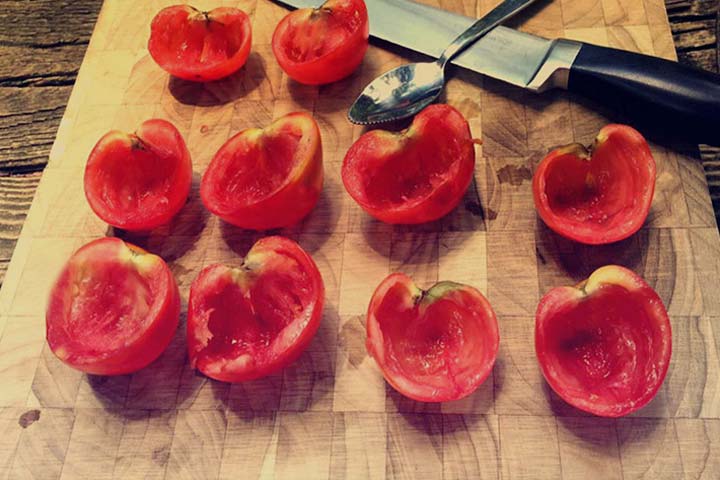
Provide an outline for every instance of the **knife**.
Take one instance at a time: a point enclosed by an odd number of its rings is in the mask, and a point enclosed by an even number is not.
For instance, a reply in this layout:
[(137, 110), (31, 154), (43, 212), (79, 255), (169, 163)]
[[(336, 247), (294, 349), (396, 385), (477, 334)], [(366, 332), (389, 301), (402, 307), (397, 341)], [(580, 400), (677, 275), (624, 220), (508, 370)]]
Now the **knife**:
[[(550, 40), (499, 25), (454, 59), (452, 63), (468, 69), (534, 92), (542, 92), (554, 88), (561, 88), (581, 95), (612, 108), (631, 120), (640, 128), (662, 136), (678, 138), (697, 143), (720, 144), (720, 75), (651, 56), (564, 39)], [(408, 0), (365, 0), (368, 11), (371, 36), (387, 41), (436, 58), (451, 41), (473, 23), (475, 19)], [(278, 3), (295, 8), (318, 7), (322, 0), (274, 0)]]

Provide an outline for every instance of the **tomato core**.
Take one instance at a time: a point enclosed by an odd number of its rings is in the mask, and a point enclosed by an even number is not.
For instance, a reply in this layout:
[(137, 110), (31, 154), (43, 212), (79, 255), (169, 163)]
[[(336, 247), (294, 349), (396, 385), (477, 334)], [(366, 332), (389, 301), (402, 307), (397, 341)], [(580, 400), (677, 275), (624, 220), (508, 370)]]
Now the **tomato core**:
[(657, 341), (653, 320), (642, 304), (628, 300), (628, 291), (620, 285), (606, 285), (568, 312), (559, 313), (547, 319), (545, 336), (551, 343), (548, 352), (560, 376), (564, 377), (568, 387), (581, 390), (614, 402), (621, 402), (642, 394), (645, 385), (635, 380), (638, 376), (647, 377), (657, 377), (659, 373), (652, 359), (653, 344)]
[(384, 208), (398, 206), (416, 202), (428, 196), (449, 177), (453, 175), (463, 154), (461, 147), (457, 144), (453, 145), (441, 155), (436, 154), (439, 150), (432, 140), (417, 140), (409, 138), (405, 141), (398, 139), (406, 148), (401, 152), (395, 152), (383, 158), (367, 158), (363, 183), (365, 194), (377, 208)]
[(269, 132), (265, 133), (258, 131), (257, 141), (253, 142), (242, 141), (239, 145), (235, 145), (236, 150), (229, 154), (230, 158), (219, 166), (223, 171), (215, 173), (216, 189), (225, 193), (234, 206), (241, 199), (247, 204), (256, 202), (270, 195), (286, 183), (291, 171), (297, 162), (303, 160), (294, 155), (302, 137), (302, 131), (290, 128), (284, 128), (277, 132)]
[[(308, 10), (307, 15), (291, 16), (284, 35), (281, 40), (281, 46), (287, 58), (296, 63), (305, 63), (324, 56), (341, 46), (361, 27), (360, 16), (356, 14), (341, 18), (333, 13), (333, 9), (326, 7)], [(332, 32), (331, 36), (327, 32)]]
[[(625, 221), (624, 217), (618, 215), (624, 210), (631, 212), (636, 208), (639, 200), (636, 194), (642, 187), (637, 180), (638, 168), (629, 162), (618, 162), (605, 150), (600, 150), (591, 160), (570, 154), (558, 158), (547, 168), (545, 189), (551, 210), (568, 221), (583, 224), (588, 223), (611, 226)], [(617, 187), (620, 182), (625, 188)]]
[(149, 314), (154, 297), (150, 283), (136, 270), (122, 265), (112, 259), (98, 259), (91, 268), (81, 269), (73, 278), (73, 289), (66, 292), (68, 299), (66, 305), (68, 309), (67, 322), (64, 326), (67, 336), (72, 339), (78, 350), (83, 350), (86, 354), (111, 350), (121, 347), (126, 341), (145, 329), (151, 318)]

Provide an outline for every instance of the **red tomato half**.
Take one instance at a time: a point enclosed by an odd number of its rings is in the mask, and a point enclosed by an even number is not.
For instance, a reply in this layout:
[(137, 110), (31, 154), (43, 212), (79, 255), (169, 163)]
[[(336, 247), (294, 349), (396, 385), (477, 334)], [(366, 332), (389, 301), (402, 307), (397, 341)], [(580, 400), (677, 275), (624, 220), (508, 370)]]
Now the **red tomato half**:
[(248, 15), (236, 8), (228, 7), (219, 7), (207, 12), (202, 12), (188, 5), (175, 5), (163, 9), (154, 18), (151, 25), (151, 34), (148, 44), (148, 50), (157, 64), (172, 75), (187, 80), (204, 82), (218, 79), (231, 75), (245, 64), (251, 50), (251, 24)]
[(367, 10), (363, 0), (329, 0), (319, 7), (302, 9), (289, 13), (277, 26), (272, 37), (272, 46), (274, 54), (281, 68), (292, 78), (301, 83), (315, 85), (331, 83), (348, 76), (359, 66), (368, 47), (369, 27)]
[(380, 367), (386, 380), (400, 393), (417, 401), (440, 402), (460, 399), (470, 394), (480, 386), (491, 372), (498, 351), (499, 337), (496, 316), (489, 303), (481, 293), (472, 287), (447, 281), (437, 283), (427, 291), (420, 290), (410, 278), (400, 272), (387, 277), (377, 288), (370, 302), (367, 317), (367, 349)]
[(184, 206), (191, 188), (192, 176), (192, 166), (189, 152), (182, 137), (175, 127), (165, 120), (153, 119), (144, 122), (133, 135), (118, 131), (110, 131), (101, 138), (92, 150), (86, 165), (84, 177), (85, 195), (93, 211), (104, 221), (116, 227), (128, 230), (148, 230), (167, 223)]
[(460, 201), (472, 179), (475, 160), (474, 145), (468, 123), (459, 111), (448, 105), (439, 104), (429, 106), (416, 116), (412, 124), (407, 130), (397, 133), (380, 130), (374, 130), (364, 134), (354, 143), (346, 154), (342, 168), (342, 179), (347, 191), (359, 205), (371, 215), (384, 222), (396, 224), (418, 224), (438, 219), (451, 211)]
[(322, 150), (320, 132), (315, 120), (307, 113), (292, 113), (282, 117), (263, 130), (255, 128), (242, 131), (227, 141), (216, 154), (202, 178), (200, 193), (204, 205), (212, 212), (231, 224), (244, 228), (258, 230), (286, 227), (298, 222), (312, 210), (318, 201), (323, 181)]
[(536, 314), (535, 344), (537, 356), (545, 378), (556, 393), (571, 405), (599, 416), (614, 417), (623, 416), (641, 408), (653, 398), (664, 380), (671, 357), (671, 324), (662, 302), (655, 291), (640, 277), (628, 269), (617, 266), (606, 266), (598, 269), (585, 281), (575, 287), (561, 287), (553, 289), (542, 298)]
[(276, 236), (261, 239), (251, 248), (240, 267), (236, 268), (218, 264), (206, 267), (193, 282), (190, 293), (187, 330), (188, 348), (191, 364), (209, 377), (225, 382), (238, 382), (263, 377), (281, 369), (296, 359), (310, 343), (320, 324), (324, 301), (324, 284), (314, 261), (298, 244), (286, 238)]
[(628, 126), (612, 124), (601, 129), (590, 151), (578, 144), (573, 144), (551, 151), (539, 165), (534, 175), (533, 186), (535, 205), (543, 221), (554, 231), (570, 239), (587, 244), (605, 244), (625, 239), (640, 229), (649, 212), (655, 187), (656, 166), (647, 143), (640, 133)]
[(166, 263), (159, 257), (117, 238), (108, 237), (92, 241), (76, 251), (66, 264), (51, 291), (46, 317), (47, 341), (54, 354), (67, 365), (87, 373), (103, 375), (118, 375), (134, 372), (148, 365), (162, 353), (171, 341), (178, 326), (180, 303), (177, 285)]

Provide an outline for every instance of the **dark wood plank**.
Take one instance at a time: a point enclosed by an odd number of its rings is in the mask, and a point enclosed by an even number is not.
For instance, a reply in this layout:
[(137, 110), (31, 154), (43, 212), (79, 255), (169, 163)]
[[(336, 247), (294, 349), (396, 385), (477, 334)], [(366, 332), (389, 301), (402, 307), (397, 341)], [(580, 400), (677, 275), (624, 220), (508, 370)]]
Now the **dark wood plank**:
[(0, 0), (0, 139), (0, 244), (0, 283), (3, 278), (47, 158), (101, 6), (103, 0)]

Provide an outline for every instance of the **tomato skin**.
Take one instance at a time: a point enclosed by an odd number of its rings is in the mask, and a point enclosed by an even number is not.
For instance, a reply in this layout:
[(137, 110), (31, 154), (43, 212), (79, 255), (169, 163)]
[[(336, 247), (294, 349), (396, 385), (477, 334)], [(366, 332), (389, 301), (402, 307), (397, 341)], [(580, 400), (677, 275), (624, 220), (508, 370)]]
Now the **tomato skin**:
[(540, 301), (536, 314), (535, 345), (537, 357), (545, 379), (555, 392), (568, 403), (581, 410), (603, 417), (620, 417), (638, 410), (651, 401), (664, 381), (669, 366), (672, 350), (672, 330), (667, 312), (657, 293), (638, 275), (624, 267), (609, 265), (598, 269), (585, 281), (575, 287), (560, 287), (552, 289)]
[(151, 229), (166, 224), (182, 209), (190, 192), (192, 180), (192, 165), (189, 152), (181, 135), (171, 123), (160, 119), (153, 119), (143, 122), (134, 135), (114, 130), (108, 132), (98, 142), (90, 153), (84, 173), (84, 191), (90, 207), (102, 220), (115, 227), (134, 231)]
[(496, 316), (489, 303), (481, 293), (472, 287), (452, 282), (439, 282), (427, 291), (420, 290), (410, 278), (401, 273), (393, 273), (381, 282), (372, 296), (366, 318), (367, 341), (365, 347), (381, 369), (387, 382), (400, 393), (416, 401), (429, 402), (440, 402), (456, 400), (468, 396), (480, 386), (491, 373), (499, 348), (499, 336)]
[[(252, 246), (239, 269), (219, 264), (211, 265), (203, 269), (191, 286), (188, 311), (187, 336), (191, 365), (213, 379), (228, 382), (240, 382), (264, 377), (280, 370), (298, 358), (311, 342), (320, 325), (324, 303), (324, 285), (320, 274), (313, 260), (298, 244), (284, 237), (275, 236), (262, 238)], [(296, 315), (288, 319), (278, 312), (289, 310)], [(288, 307), (288, 299), (302, 304)]]
[[(300, 83), (311, 85), (328, 84), (342, 79), (353, 73), (361, 63), (368, 47), (369, 27), (367, 10), (363, 0), (328, 0), (321, 7), (300, 9), (290, 13), (280, 21), (273, 34), (272, 43), (273, 52), (281, 68), (292, 78)], [(303, 51), (306, 56), (310, 49), (323, 48), (322, 53), (310, 59), (293, 59), (293, 52)], [(325, 51), (326, 42), (331, 43), (329, 51)], [(327, 22), (336, 22), (330, 26)]]
[[(46, 333), (48, 344), (55, 355), (63, 362), (73, 368), (87, 373), (101, 375), (118, 375), (131, 373), (145, 367), (159, 357), (173, 338), (179, 322), (180, 299), (177, 285), (168, 267), (161, 258), (114, 237), (108, 237), (95, 240), (81, 247), (67, 262), (51, 291), (46, 317)], [(152, 301), (144, 315), (139, 315), (127, 295), (135, 293), (138, 300), (147, 299)], [(125, 314), (118, 319), (119, 309)], [(116, 294), (119, 289), (124, 295)]]
[(582, 145), (573, 144), (551, 151), (540, 163), (533, 177), (533, 191), (535, 206), (541, 218), (552, 230), (567, 238), (586, 244), (606, 244), (622, 240), (639, 231), (648, 215), (654, 193), (656, 174), (656, 165), (646, 141), (639, 132), (626, 125), (611, 124), (602, 128), (589, 152)]
[(394, 224), (420, 224), (441, 218), (457, 206), (472, 180), (475, 162), (474, 144), (468, 123), (459, 111), (448, 105), (438, 104), (427, 107), (417, 115), (408, 129), (399, 133), (377, 130), (367, 132), (352, 145), (345, 156), (342, 168), (342, 177), (345, 188), (351, 196), (367, 213), (384, 222)]
[(249, 129), (240, 132), (227, 141), (217, 152), (203, 176), (200, 189), (201, 199), (206, 208), (227, 222), (239, 227), (254, 230), (265, 230), (290, 226), (300, 221), (312, 211), (319, 199), (323, 181), (322, 144), (318, 125), (309, 114), (297, 112), (283, 116), (264, 129)]
[(153, 18), (148, 48), (150, 54), (158, 65), (173, 76), (190, 81), (204, 82), (216, 80), (226, 77), (240, 69), (246, 62), (250, 52), (252, 40), (251, 22), (247, 14), (240, 9), (229, 7), (219, 7), (207, 12), (202, 12), (188, 5), (177, 5), (164, 8)]

